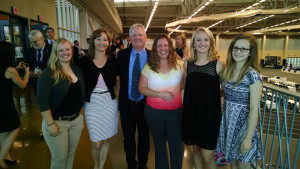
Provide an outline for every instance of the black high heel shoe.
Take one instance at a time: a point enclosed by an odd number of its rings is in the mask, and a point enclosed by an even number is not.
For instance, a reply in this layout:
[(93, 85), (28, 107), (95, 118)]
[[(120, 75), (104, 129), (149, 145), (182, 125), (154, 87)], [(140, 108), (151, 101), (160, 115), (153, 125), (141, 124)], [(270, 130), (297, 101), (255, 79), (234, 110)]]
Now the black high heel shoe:
[(10, 160), (4, 159), (5, 164), (8, 166), (14, 165), (17, 164), (17, 160)]

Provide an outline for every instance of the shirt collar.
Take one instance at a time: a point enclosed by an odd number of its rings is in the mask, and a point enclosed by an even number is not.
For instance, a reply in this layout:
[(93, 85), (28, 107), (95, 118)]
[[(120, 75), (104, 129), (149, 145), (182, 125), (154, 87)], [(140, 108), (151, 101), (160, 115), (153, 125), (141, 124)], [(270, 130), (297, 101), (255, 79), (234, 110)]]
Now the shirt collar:
[(146, 49), (145, 48), (139, 52), (137, 52), (133, 47), (132, 50), (134, 55), (138, 53), (141, 55), (145, 55), (146, 53)]

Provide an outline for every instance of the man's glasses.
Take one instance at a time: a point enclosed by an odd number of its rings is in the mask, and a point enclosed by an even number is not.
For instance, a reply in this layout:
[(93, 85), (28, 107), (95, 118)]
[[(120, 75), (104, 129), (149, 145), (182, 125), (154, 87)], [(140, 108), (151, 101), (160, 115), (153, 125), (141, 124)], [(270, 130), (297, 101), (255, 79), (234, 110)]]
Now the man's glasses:
[(251, 49), (243, 48), (233, 47), (232, 51), (234, 52), (238, 52), (239, 49), (241, 53), (245, 53), (249, 51)]

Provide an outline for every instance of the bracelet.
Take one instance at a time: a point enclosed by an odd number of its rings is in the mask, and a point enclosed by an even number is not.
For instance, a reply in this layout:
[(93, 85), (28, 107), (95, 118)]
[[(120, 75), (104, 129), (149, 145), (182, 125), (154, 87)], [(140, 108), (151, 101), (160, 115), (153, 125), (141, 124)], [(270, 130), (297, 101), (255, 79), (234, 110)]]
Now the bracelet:
[(54, 123), (54, 122), (48, 125), (49, 126), (50, 126), (56, 123)]
[(25, 75), (24, 77), (29, 77), (29, 75)]

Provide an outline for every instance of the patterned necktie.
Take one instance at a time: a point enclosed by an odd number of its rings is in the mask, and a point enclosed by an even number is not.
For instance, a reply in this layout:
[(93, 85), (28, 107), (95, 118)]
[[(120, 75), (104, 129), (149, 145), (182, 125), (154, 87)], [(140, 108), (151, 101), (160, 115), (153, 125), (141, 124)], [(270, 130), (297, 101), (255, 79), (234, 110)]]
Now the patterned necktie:
[(135, 61), (133, 66), (132, 77), (132, 78), (131, 95), (134, 100), (137, 100), (140, 96), (140, 94), (138, 90), (138, 85), (140, 74), (141, 73), (140, 66), (139, 53), (137, 53), (136, 56)]

